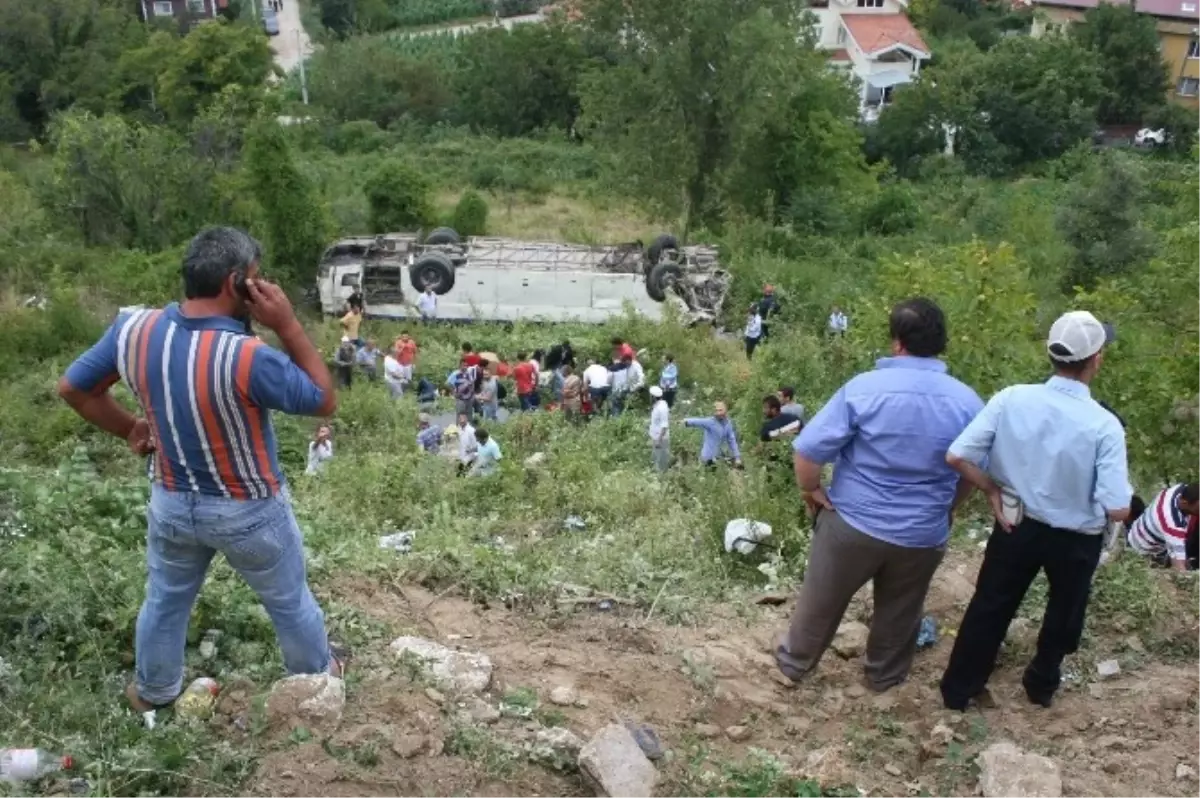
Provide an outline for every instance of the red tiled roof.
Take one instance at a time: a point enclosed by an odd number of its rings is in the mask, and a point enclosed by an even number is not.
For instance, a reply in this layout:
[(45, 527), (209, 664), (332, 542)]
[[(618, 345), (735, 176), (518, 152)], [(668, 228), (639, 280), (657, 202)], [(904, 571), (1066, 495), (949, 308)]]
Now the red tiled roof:
[(837, 49), (830, 52), (828, 60), (835, 61), (849, 61), (851, 60), (849, 52), (845, 49)]
[(871, 55), (899, 44), (926, 54), (930, 52), (928, 47), (907, 16), (903, 13), (883, 14), (852, 14), (841, 14), (841, 19), (854, 40), (865, 53)]

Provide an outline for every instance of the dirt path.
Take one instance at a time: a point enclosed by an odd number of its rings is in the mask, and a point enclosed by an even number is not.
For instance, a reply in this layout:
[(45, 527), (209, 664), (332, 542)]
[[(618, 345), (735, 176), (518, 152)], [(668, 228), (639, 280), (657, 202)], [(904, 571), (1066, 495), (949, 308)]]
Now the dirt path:
[[(591, 608), (523, 613), (412, 585), (385, 584), (366, 576), (348, 576), (326, 586), (326, 597), (353, 606), (389, 631), (360, 655), (340, 730), (327, 740), (269, 742), (253, 792), (272, 795), (588, 795), (577, 774), (529, 763), (504, 742), (528, 736), (538, 724), (564, 726), (583, 739), (618, 717), (652, 725), (671, 754), (659, 764), (659, 794), (724, 794), (751, 789), (735, 781), (738, 763), (762, 761), (763, 751), (786, 773), (818, 781), (825, 788), (858, 788), (865, 795), (976, 794), (975, 757), (985, 746), (1003, 739), (1050, 757), (1060, 765), (1066, 795), (1196, 795), (1196, 664), (1167, 664), (1147, 657), (1115, 678), (1092, 683), (1086, 676), (1065, 687), (1051, 710), (1032, 707), (1023, 697), (1020, 672), (1032, 651), (1037, 630), (1029, 624), (1013, 632), (990, 686), (998, 706), (962, 714), (942, 710), (936, 684), (949, 653), (952, 629), (932, 649), (919, 654), (909, 682), (883, 695), (873, 695), (861, 685), (861, 664), (828, 653), (814, 677), (797, 688), (779, 677), (769, 651), (791, 608), (746, 605), (716, 608), (703, 629), (645, 623), (645, 609), (620, 607), (605, 613)], [(534, 717), (502, 717), (465, 725), (461, 715), (477, 700), (431, 694), (386, 651), (390, 633), (418, 635), (490, 656), (497, 668), (487, 699), (493, 706), (515, 691), (540, 698)], [(931, 591), (926, 610), (948, 623), (956, 623), (971, 593), (976, 561), (966, 554), (944, 565)], [(574, 706), (554, 707), (546, 700), (554, 687), (571, 687), (583, 699)], [(852, 604), (846, 619), (869, 620), (870, 600), (864, 592)], [(722, 730), (737, 725), (750, 729), (734, 742)], [(430, 741), (414, 756), (406, 740)], [(1121, 643), (1105, 640), (1099, 645), (1111, 651)], [(1190, 628), (1166, 632), (1194, 636)]]
[[(277, 13), (280, 30), (279, 35), (270, 37), (270, 45), (275, 55), (275, 61), (285, 72), (289, 72), (297, 67), (301, 61), (312, 54), (312, 45), (309, 37), (302, 24), (300, 16), (299, 0), (283, 0), (282, 10)], [(260, 4), (264, 0), (257, 0)]]

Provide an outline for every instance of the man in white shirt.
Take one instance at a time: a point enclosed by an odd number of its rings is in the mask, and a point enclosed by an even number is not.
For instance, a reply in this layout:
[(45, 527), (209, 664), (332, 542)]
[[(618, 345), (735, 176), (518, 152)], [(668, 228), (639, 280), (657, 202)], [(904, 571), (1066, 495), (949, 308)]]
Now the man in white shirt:
[(384, 357), (384, 380), (388, 387), (392, 398), (398, 399), (402, 396), (406, 382), (406, 367), (399, 362), (393, 349)]
[(458, 434), (457, 438), (459, 463), (458, 468), (459, 475), (466, 473), (475, 459), (478, 447), (474, 426), (470, 422), (466, 414), (459, 414), (457, 420)]
[(437, 318), (437, 297), (432, 288), (428, 288), (418, 297), (418, 307), (423, 321), (429, 322)]
[(589, 394), (594, 414), (600, 412), (605, 400), (610, 396), (612, 380), (611, 373), (607, 367), (598, 363), (593, 359), (589, 359), (587, 367), (584, 371), (582, 377)]
[(652, 449), (652, 462), (657, 472), (664, 472), (669, 468), (670, 462), (669, 435), (669, 406), (663, 398), (664, 391), (658, 386), (651, 386), (649, 392), (654, 401), (651, 412), (648, 432)]
[(829, 317), (828, 326), (829, 333), (835, 336), (839, 336), (845, 333), (848, 327), (848, 319), (845, 313), (841, 311), (840, 307), (835, 305)]

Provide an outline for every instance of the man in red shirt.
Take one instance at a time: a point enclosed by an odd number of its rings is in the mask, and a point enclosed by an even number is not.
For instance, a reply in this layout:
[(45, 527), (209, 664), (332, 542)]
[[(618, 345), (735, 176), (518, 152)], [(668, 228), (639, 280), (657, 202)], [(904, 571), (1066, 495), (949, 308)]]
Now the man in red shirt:
[(482, 361), (478, 353), (474, 351), (472, 345), (468, 342), (463, 342), (461, 346), (462, 356), (461, 360), (467, 367), (477, 368), (481, 365)]
[(404, 381), (413, 382), (413, 372), (418, 346), (407, 330), (403, 331), (394, 344), (395, 357), (402, 369)]
[(620, 362), (627, 356), (632, 359), (636, 357), (636, 353), (631, 344), (618, 337), (612, 338), (613, 352), (613, 358), (614, 362)]
[(526, 412), (537, 408), (537, 372), (534, 365), (529, 361), (527, 353), (521, 352), (517, 355), (518, 364), (512, 369), (521, 410)]

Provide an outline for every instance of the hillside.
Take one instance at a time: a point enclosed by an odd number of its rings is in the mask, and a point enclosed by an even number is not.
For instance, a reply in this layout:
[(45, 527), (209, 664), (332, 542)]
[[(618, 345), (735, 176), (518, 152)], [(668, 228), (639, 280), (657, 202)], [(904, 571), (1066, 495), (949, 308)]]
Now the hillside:
[[(869, 126), (859, 125), (851, 88), (775, 21), (798, 15), (801, 4), (772, 0), (733, 12), (715, 0), (627, 0), (658, 47), (636, 52), (611, 27), (619, 2), (599, 0), (587, 26), (515, 25), (513, 30), (407, 37), (383, 1), (336, 33), (312, 28), (333, 0), (302, 9), (319, 50), (308, 63), (312, 106), (298, 105), (294, 74), (271, 88), (272, 52), (252, 20), (148, 30), (119, 3), (54, 0), (43, 10), (0, 0), (0, 30), (50, 31), (49, 19), (74, 20), (74, 37), (29, 36), (0, 52), (0, 139), (0, 244), (0, 374), (0, 746), (36, 746), (74, 756), (74, 770), (0, 793), (127, 795), (594, 795), (577, 766), (578, 747), (614, 720), (651, 728), (664, 754), (654, 762), (657, 795), (977, 795), (981, 751), (1004, 740), (1054, 761), (1064, 795), (1195, 795), (1198, 604), (1194, 574), (1170, 574), (1126, 552), (1097, 573), (1083, 642), (1053, 709), (1030, 707), (1019, 684), (1047, 598), (1040, 576), (1013, 625), (991, 686), (996, 705), (956, 715), (942, 711), (936, 688), (975, 578), (988, 525), (979, 503), (960, 517), (926, 603), (940, 633), (903, 686), (877, 697), (865, 690), (850, 642), (799, 688), (782, 684), (769, 655), (804, 577), (812, 527), (792, 478), (753, 443), (764, 396), (790, 384), (810, 414), (887, 348), (887, 308), (914, 294), (935, 298), (949, 317), (948, 369), (986, 398), (1009, 384), (1044, 379), (1046, 327), (1065, 308), (1088, 307), (1119, 329), (1093, 391), (1126, 419), (1132, 482), (1145, 498), (1167, 483), (1195, 480), (1200, 351), (1194, 126), (1180, 125), (1173, 146), (1154, 152), (1092, 147), (1088, 132), (1115, 91), (1105, 55), (1074, 38), (1001, 37), (1007, 12), (976, 2), (913, 10), (936, 43), (935, 85), (917, 84)], [(417, 403), (360, 380), (343, 394), (332, 424), (337, 454), (319, 478), (303, 474), (313, 420), (277, 417), (280, 457), (305, 538), (310, 578), (332, 636), (354, 650), (343, 709), (331, 718), (269, 695), (284, 671), (273, 628), (255, 596), (222, 561), (212, 568), (188, 626), (187, 677), (212, 676), (224, 687), (214, 715), (203, 721), (162, 710), (152, 731), (120, 701), (132, 668), (134, 624), (145, 589), (145, 466), (119, 443), (83, 423), (55, 394), (56, 379), (103, 332), (119, 306), (177, 300), (182, 246), (210, 223), (242, 225), (265, 243), (264, 270), (302, 304), (323, 247), (340, 236), (456, 224), (465, 232), (592, 244), (651, 239), (666, 230), (718, 246), (735, 279), (727, 308), (741, 308), (772, 282), (784, 305), (769, 342), (748, 363), (736, 335), (619, 315), (604, 325), (440, 325), (418, 328), (418, 375), (442, 381), (465, 341), (508, 357), (569, 338), (581, 356), (606, 356), (615, 335), (642, 347), (651, 379), (668, 352), (681, 367), (679, 418), (725, 400), (747, 448), (744, 472), (710, 472), (697, 464), (698, 433), (672, 430), (677, 463), (661, 478), (650, 468), (645, 407), (576, 427), (556, 413), (518, 414), (494, 429), (505, 455), (495, 479), (454, 479), (454, 462), (416, 451)], [(490, 659), (490, 681), (451, 685), (390, 645), (410, 635)], [(722, 529), (734, 517), (771, 523), (773, 544), (747, 557), (723, 551)], [(333, 353), (339, 325), (305, 305), (301, 320), (322, 351)], [(926, 133), (947, 117), (965, 130), (955, 157)], [(368, 318), (362, 332), (386, 344), (408, 325)], [(695, 51), (674, 40), (687, 25), (659, 25), (658, 11), (687, 16)], [(1034, 58), (1077, 58), (1069, 71), (1016, 69)], [(823, 334), (834, 304), (851, 318), (844, 339)], [(414, 531), (411, 552), (380, 548), (380, 536)], [(869, 622), (873, 599), (864, 588), (845, 620)], [(1145, 114), (1160, 112), (1162, 98), (1144, 97)], [(1018, 125), (1000, 110), (1025, 108)]]

